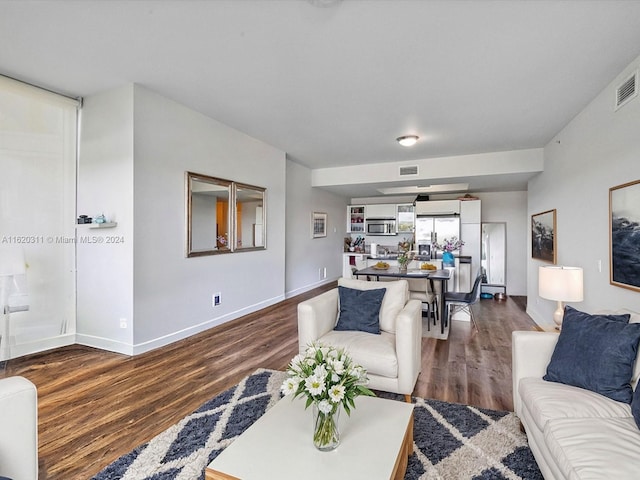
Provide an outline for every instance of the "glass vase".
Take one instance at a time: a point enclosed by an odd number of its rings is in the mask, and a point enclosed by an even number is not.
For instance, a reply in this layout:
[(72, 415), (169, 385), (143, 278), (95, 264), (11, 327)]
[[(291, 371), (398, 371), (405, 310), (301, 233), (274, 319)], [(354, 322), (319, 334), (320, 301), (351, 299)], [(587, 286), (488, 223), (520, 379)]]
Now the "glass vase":
[(321, 451), (330, 451), (335, 449), (339, 445), (340, 435), (338, 423), (340, 411), (339, 406), (335, 407), (330, 413), (322, 413), (314, 402), (312, 406), (313, 420), (314, 424), (313, 441), (315, 447)]
[(454, 256), (451, 252), (445, 251), (444, 251), (442, 255), (442, 259), (443, 267), (446, 266), (452, 267), (455, 266), (455, 260)]

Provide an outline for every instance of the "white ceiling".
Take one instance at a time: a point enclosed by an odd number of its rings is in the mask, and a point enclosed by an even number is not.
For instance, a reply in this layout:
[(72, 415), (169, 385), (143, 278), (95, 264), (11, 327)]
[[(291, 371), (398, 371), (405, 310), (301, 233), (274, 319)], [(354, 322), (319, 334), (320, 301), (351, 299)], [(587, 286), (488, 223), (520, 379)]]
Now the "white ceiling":
[[(131, 82), (142, 85), (287, 152), (290, 159), (311, 168), (360, 165), (543, 147), (640, 53), (640, 1), (484, 0), (455, 1), (383, 0), (343, 0), (324, 7), (311, 5), (324, 0), (100, 1), (0, 1), (0, 73), (74, 96), (86, 96)], [(521, 188), (527, 181), (517, 174), (510, 178), (481, 177), (482, 185), (471, 182), (470, 190)], [(418, 134), (421, 141), (412, 148), (399, 147), (394, 138), (406, 134)]]

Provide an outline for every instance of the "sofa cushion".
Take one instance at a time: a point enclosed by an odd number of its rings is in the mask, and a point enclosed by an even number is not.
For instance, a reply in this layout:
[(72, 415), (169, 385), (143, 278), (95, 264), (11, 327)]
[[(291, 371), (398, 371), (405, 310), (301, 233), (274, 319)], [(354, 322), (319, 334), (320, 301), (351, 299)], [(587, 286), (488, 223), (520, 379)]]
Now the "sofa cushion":
[(537, 428), (542, 431), (549, 420), (561, 418), (627, 418), (631, 416), (631, 407), (625, 403), (615, 401), (594, 392), (581, 388), (559, 383), (546, 381), (536, 377), (527, 377), (519, 381), (518, 392), (522, 401), (526, 406)]
[(334, 330), (321, 337), (318, 341), (323, 344), (344, 348), (350, 355), (354, 363), (360, 365), (367, 370), (368, 373), (396, 379), (398, 375), (398, 364), (395, 349), (395, 336), (384, 332), (379, 335), (356, 331), (336, 331)]
[(337, 285), (360, 290), (368, 290), (384, 288), (387, 290), (384, 296), (380, 310), (380, 330), (390, 333), (395, 334), (395, 323), (398, 315), (409, 299), (408, 284), (406, 280), (386, 281), (382, 282), (358, 280), (354, 279), (340, 278)]
[(588, 389), (606, 396), (614, 400), (631, 403), (633, 393), (631, 382), (634, 364), (640, 339), (640, 324), (628, 324), (629, 315), (616, 316), (590, 315), (567, 306), (559, 338), (543, 379)]
[(339, 315), (337, 324), (334, 329), (341, 331), (361, 331), (376, 334), (380, 334), (380, 326), (379, 317), (380, 309), (386, 290), (383, 288), (371, 290), (360, 290), (339, 286)]
[(575, 480), (599, 479), (634, 480), (639, 478), (640, 466), (640, 432), (631, 417), (625, 418), (594, 418), (589, 420), (568, 418), (550, 421), (544, 431), (545, 443), (555, 459), (558, 467), (566, 479)]

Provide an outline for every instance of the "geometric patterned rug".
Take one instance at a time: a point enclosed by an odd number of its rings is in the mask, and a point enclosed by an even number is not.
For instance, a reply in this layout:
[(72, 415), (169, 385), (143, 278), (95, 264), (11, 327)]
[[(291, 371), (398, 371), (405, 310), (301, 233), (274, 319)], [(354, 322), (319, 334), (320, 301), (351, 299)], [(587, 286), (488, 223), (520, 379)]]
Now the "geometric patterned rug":
[[(518, 420), (515, 414), (414, 397), (414, 451), (410, 458), (405, 479), (479, 480), (483, 479), (539, 480), (543, 479), (527, 443), (526, 436), (520, 432)], [(92, 480), (203, 480), (205, 467), (269, 408), (281, 398), (280, 386), (287, 374), (278, 371), (259, 369), (236, 385), (205, 403), (196, 411), (143, 445), (116, 460), (95, 476)], [(402, 400), (401, 396), (379, 392), (380, 396)]]

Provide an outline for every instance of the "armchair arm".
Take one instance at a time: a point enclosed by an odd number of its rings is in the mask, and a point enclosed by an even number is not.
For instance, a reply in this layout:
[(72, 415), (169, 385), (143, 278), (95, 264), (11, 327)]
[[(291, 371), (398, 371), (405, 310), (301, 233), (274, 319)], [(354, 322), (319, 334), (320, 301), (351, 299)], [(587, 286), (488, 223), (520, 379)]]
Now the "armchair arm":
[(514, 411), (519, 415), (521, 404), (518, 392), (519, 381), (523, 378), (530, 377), (542, 378), (545, 374), (556, 344), (559, 337), (558, 333), (552, 332), (528, 331), (514, 331), (512, 334), (512, 370)]
[(0, 475), (15, 479), (28, 480), (38, 480), (38, 455), (37, 394), (35, 386), (26, 378), (16, 376), (0, 379)]
[(398, 315), (396, 322), (396, 352), (398, 363), (398, 387), (401, 393), (408, 395), (412, 394), (421, 366), (422, 322), (422, 305), (420, 301), (415, 299), (408, 301)]
[(338, 314), (338, 289), (336, 288), (305, 301), (298, 304), (298, 332), (299, 352), (304, 353), (308, 345), (332, 330), (335, 326)]

